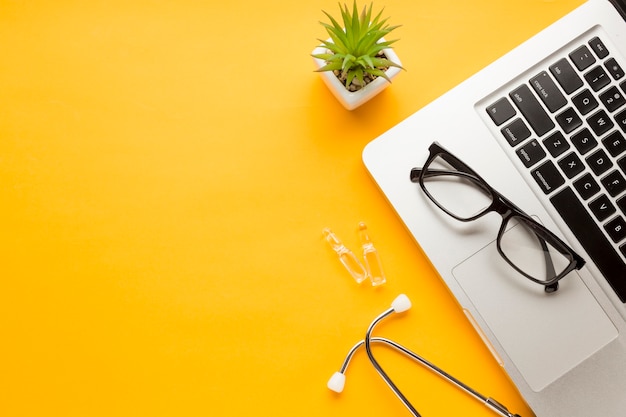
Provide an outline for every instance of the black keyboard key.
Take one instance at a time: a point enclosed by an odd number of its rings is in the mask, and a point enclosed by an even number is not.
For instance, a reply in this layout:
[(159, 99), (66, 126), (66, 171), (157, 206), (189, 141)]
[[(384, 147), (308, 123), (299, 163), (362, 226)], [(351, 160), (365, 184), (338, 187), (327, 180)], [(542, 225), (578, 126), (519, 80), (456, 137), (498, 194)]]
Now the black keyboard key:
[(597, 92), (603, 88), (610, 83), (610, 78), (601, 66), (597, 66), (586, 74), (585, 73), (584, 77), (587, 81), (593, 90)]
[(534, 77), (530, 79), (530, 83), (539, 97), (544, 103), (550, 112), (554, 112), (566, 105), (567, 101), (557, 86), (545, 70)]
[(584, 175), (572, 183), (581, 197), (585, 200), (587, 200), (596, 194), (600, 191), (600, 187), (593, 176), (589, 172)]
[(617, 110), (625, 104), (626, 104), (626, 99), (622, 93), (616, 88), (618, 87), (612, 86), (599, 96), (601, 100), (609, 112), (613, 112)]
[(587, 163), (594, 173), (594, 174), (598, 176), (608, 171), (613, 165), (613, 163), (602, 149), (599, 149), (590, 156), (586, 158)]
[(516, 152), (518, 156), (524, 165), (528, 168), (536, 164), (546, 156), (545, 152), (537, 140), (533, 139), (519, 148)]
[(595, 37), (589, 41), (589, 44), (592, 49), (600, 59), (604, 59), (609, 53), (602, 41), (597, 37)]
[(626, 132), (626, 110), (623, 110), (615, 116), (615, 120), (617, 124), (625, 134)]
[(573, 97), (572, 100), (574, 104), (581, 114), (585, 115), (587, 114), (598, 106), (598, 102), (591, 91), (586, 89), (580, 93)]
[(573, 178), (582, 172), (585, 168), (582, 162), (578, 156), (575, 152), (571, 152), (560, 160), (559, 159), (558, 163), (562, 170), (569, 179)]
[(553, 157), (558, 157), (570, 148), (570, 146), (568, 142), (560, 131), (556, 131), (545, 139), (543, 141), (544, 146)]
[(583, 82), (571, 65), (564, 57), (549, 68), (552, 74), (567, 94), (571, 94), (578, 89), (583, 86)]
[(613, 78), (613, 79), (617, 80), (621, 80), (624, 76), (625, 75), (624, 71), (620, 66), (615, 59), (616, 58), (611, 58), (606, 61), (605, 66)]
[(583, 45), (568, 55), (579, 71), (582, 71), (594, 64), (596, 60), (592, 54), (587, 47), (587, 46)]
[(530, 131), (522, 119), (518, 118), (512, 122), (501, 129), (503, 135), (507, 141), (512, 147), (517, 145), (531, 136), (531, 132)]
[(609, 218), (613, 214), (617, 211), (615, 207), (607, 196), (603, 194), (589, 203), (589, 207), (596, 218), (601, 222)]
[(581, 203), (571, 188), (567, 187), (549, 199), (555, 208), (606, 279), (622, 302), (626, 303), (626, 265), (619, 255), (609, 242), (602, 231), (597, 225), (586, 209)]
[(582, 121), (574, 109), (570, 107), (555, 117), (558, 123), (564, 131), (566, 133), (570, 133), (572, 132), (582, 125)]
[(617, 243), (625, 239), (626, 237), (626, 222), (622, 216), (618, 216), (606, 224), (604, 227), (607, 232), (613, 241)]
[(587, 153), (597, 146), (597, 141), (595, 138), (587, 128), (585, 128), (575, 134), (571, 137), (571, 141), (578, 151), (583, 155)]
[(555, 124), (548, 115), (527, 85), (522, 85), (514, 90), (509, 94), (514, 103), (527, 120), (531, 127), (540, 138), (542, 136), (554, 128)]
[(504, 97), (487, 107), (486, 111), (489, 115), (494, 123), (499, 126), (511, 118), (516, 114), (515, 110), (508, 100)]
[(565, 180), (552, 161), (549, 160), (530, 172), (531, 174), (539, 186), (545, 194), (549, 194), (565, 183)]
[(620, 194), (626, 190), (626, 180), (622, 174), (618, 170), (614, 170), (606, 176), (601, 179), (601, 182), (606, 189), (613, 198)]
[(596, 135), (601, 136), (608, 132), (614, 125), (612, 121), (604, 110), (599, 110), (591, 116), (587, 118), (587, 121)]
[(615, 131), (602, 140), (603, 144), (611, 156), (616, 157), (622, 153), (626, 151), (626, 141), (623, 135), (619, 131)]

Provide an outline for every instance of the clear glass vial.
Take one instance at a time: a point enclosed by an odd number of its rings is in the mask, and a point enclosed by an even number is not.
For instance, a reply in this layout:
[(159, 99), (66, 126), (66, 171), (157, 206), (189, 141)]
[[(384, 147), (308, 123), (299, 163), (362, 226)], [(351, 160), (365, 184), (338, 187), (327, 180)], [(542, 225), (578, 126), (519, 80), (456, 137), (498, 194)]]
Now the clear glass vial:
[(378, 252), (374, 246), (369, 235), (366, 223), (362, 222), (359, 225), (359, 234), (362, 246), (366, 269), (371, 281), (372, 286), (380, 286), (386, 282), (386, 278), (382, 266)]
[(323, 233), (325, 238), (332, 248), (337, 254), (341, 262), (357, 283), (363, 282), (368, 276), (367, 272), (365, 268), (358, 259), (353, 252), (349, 250), (333, 232), (328, 228), (324, 228)]

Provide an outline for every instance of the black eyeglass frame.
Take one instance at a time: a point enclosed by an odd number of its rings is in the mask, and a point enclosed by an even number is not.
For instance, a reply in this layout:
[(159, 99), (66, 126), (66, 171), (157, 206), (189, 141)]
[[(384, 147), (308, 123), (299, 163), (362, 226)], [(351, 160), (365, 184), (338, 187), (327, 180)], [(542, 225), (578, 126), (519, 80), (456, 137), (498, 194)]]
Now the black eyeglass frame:
[[(410, 175), (410, 181), (419, 183), (422, 190), (435, 205), (445, 213), (458, 220), (464, 222), (473, 221), (493, 211), (501, 215), (502, 221), (496, 240), (498, 252), (511, 267), (530, 280), (544, 286), (546, 292), (555, 292), (558, 288), (558, 281), (574, 270), (579, 270), (585, 264), (585, 260), (555, 234), (539, 223), (490, 185), (476, 172), (456, 156), (435, 141), (429, 147), (429, 156), (422, 168), (412, 168)], [(445, 175), (462, 177), (473, 182), (491, 197), (491, 204), (478, 213), (466, 218), (457, 216), (439, 203), (430, 193), (424, 183), (426, 172), (432, 176)], [(554, 276), (550, 279), (540, 280), (528, 274), (512, 262), (501, 248), (501, 240), (507, 228), (508, 222), (514, 218), (524, 223), (540, 240), (546, 256), (546, 263)], [(568, 265), (561, 273), (557, 274), (552, 267), (552, 263), (549, 258), (546, 243), (551, 245), (569, 261)], [(427, 169), (430, 165), (438, 156), (458, 171), (453, 171), (437, 169)]]

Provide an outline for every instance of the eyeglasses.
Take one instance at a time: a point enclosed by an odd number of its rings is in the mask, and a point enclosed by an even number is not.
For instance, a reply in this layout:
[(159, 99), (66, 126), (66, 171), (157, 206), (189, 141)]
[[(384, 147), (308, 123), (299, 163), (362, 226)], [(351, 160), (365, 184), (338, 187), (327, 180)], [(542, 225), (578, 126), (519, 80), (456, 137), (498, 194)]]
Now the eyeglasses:
[(497, 250), (507, 263), (528, 279), (544, 286), (546, 292), (555, 292), (558, 288), (558, 281), (572, 271), (580, 269), (586, 261), (558, 237), (523, 211), (492, 187), (470, 167), (435, 141), (429, 148), (430, 154), (423, 168), (412, 168), (410, 175), (411, 181), (419, 183), (423, 191), (434, 204), (450, 216), (460, 221), (470, 222), (494, 211), (502, 216), (502, 223), (497, 236)]

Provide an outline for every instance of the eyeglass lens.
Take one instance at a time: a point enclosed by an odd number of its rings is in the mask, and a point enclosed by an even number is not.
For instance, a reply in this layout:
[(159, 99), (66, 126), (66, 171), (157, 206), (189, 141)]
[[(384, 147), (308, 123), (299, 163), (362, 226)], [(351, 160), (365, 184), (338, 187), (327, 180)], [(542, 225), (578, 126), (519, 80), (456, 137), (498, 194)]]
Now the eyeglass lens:
[(431, 199), (443, 209), (453, 216), (461, 220), (467, 220), (479, 214), (488, 208), (491, 204), (494, 198), (489, 191), (482, 186), (482, 182), (477, 178), (467, 173), (457, 170), (441, 157), (437, 155), (425, 169), (423, 184), (426, 192), (429, 194)]
[(542, 283), (546, 283), (562, 273), (569, 267), (572, 260), (564, 255), (552, 245), (551, 240), (540, 236), (530, 227), (525, 219), (517, 217), (512, 217), (506, 226), (512, 226), (507, 231), (500, 235), (499, 244), (502, 254), (508, 261), (526, 275)]

